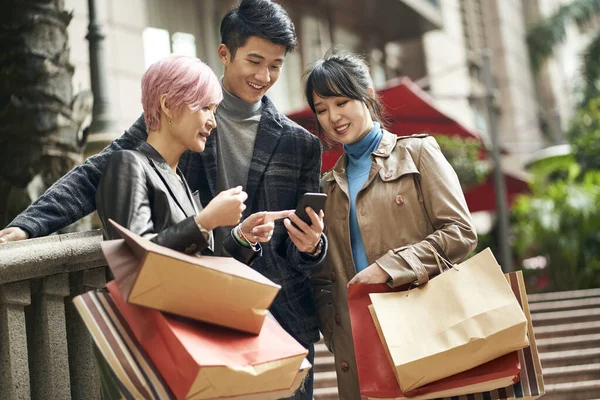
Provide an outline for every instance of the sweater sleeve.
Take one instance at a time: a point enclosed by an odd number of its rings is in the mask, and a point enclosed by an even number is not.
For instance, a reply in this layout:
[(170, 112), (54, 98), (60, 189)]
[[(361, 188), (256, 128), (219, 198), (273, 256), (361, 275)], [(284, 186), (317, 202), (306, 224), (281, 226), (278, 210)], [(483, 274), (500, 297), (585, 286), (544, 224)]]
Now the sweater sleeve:
[(119, 150), (137, 148), (147, 137), (143, 114), (120, 138), (116, 139), (100, 153), (87, 159), (84, 163), (74, 168), (50, 187), (45, 193), (12, 221), (8, 226), (18, 227), (28, 232), (31, 238), (48, 235), (71, 224), (96, 210), (96, 190), (103, 170), (108, 160), (113, 153)]

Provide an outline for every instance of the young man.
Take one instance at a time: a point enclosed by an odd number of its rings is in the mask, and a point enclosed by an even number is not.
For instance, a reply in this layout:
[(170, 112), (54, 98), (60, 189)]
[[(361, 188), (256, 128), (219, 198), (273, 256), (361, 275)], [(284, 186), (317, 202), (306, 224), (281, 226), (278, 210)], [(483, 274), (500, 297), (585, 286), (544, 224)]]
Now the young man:
[[(224, 98), (216, 115), (217, 126), (207, 140), (204, 152), (183, 154), (179, 165), (193, 190), (199, 191), (201, 201), (205, 205), (220, 191), (241, 185), (248, 194), (244, 218), (254, 212), (294, 209), (304, 192), (318, 192), (322, 150), (318, 139), (279, 113), (265, 94), (278, 79), (287, 53), (295, 48), (296, 38), (292, 22), (282, 7), (268, 0), (243, 0), (239, 6), (227, 14), (221, 24), (221, 44), (217, 51), (225, 69), (222, 81)], [(294, 215), (277, 225), (271, 240), (263, 246), (263, 255), (252, 267), (283, 287), (271, 307), (271, 312), (284, 328), (308, 349), (311, 364), (314, 356), (313, 343), (318, 340), (317, 317), (309, 280), (312, 268), (322, 260), (326, 252), (326, 240), (323, 234), (322, 216), (308, 210), (313, 222), (309, 227)], [(47, 235), (94, 211), (96, 189), (106, 161), (116, 150), (137, 148), (147, 137), (143, 115), (122, 136), (101, 152), (67, 174), (0, 233), (0, 238), (11, 240)], [(312, 399), (312, 371), (310, 380), (294, 399)], [(219, 249), (224, 230), (215, 233), (215, 249)], [(293, 220), (302, 230), (291, 226)]]

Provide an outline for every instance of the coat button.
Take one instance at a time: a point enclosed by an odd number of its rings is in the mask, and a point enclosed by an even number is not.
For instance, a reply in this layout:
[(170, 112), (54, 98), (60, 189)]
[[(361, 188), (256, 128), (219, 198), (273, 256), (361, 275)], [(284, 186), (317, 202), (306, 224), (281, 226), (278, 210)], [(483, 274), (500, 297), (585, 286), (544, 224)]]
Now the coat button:
[(336, 314), (334, 318), (335, 321), (337, 325), (341, 325), (340, 324), (341, 319), (339, 314)]
[(344, 361), (340, 363), (341, 369), (344, 372), (348, 372), (349, 370), (349, 364), (346, 362)]
[(330, 275), (330, 279), (333, 283), (336, 279), (336, 275), (335, 272), (331, 272)]
[(401, 195), (397, 195), (395, 199), (396, 203), (399, 205), (403, 205), (404, 203), (404, 197)]

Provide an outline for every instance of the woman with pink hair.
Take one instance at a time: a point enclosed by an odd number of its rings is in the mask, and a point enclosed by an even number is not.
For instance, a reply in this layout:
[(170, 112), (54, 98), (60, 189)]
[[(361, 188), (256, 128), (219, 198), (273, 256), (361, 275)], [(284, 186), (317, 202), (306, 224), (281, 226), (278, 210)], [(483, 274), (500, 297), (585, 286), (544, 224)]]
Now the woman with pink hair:
[[(178, 165), (180, 158), (185, 151), (202, 152), (212, 129), (216, 127), (215, 111), (223, 96), (219, 80), (208, 66), (196, 58), (177, 55), (171, 55), (151, 65), (142, 78), (142, 102), (148, 136), (145, 142), (135, 150), (120, 150), (111, 156), (102, 174), (96, 197), (97, 207), (106, 240), (120, 238), (109, 219), (160, 245), (189, 254), (212, 254), (213, 229), (220, 226), (228, 227), (238, 224), (244, 211), (247, 194), (238, 187), (221, 192), (203, 209), (196, 193), (192, 193)], [(273, 212), (261, 212), (253, 214), (231, 230), (222, 245), (229, 255), (248, 265), (263, 252), (259, 242), (267, 242), (271, 237), (275, 219), (288, 217), (289, 211)], [(102, 399), (120, 398), (121, 394), (108, 366), (97, 351), (102, 384)]]

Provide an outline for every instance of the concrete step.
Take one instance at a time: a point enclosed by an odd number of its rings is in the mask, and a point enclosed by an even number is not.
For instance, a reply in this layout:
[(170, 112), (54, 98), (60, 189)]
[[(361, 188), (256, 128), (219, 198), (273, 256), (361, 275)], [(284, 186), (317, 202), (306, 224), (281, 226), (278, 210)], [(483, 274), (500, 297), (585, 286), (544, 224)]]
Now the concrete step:
[(558, 367), (543, 368), (543, 373), (544, 381), (546, 385), (550, 384), (598, 380), (600, 379), (600, 363), (592, 363), (594, 364), (577, 365)]
[(577, 309), (586, 309), (591, 308), (600, 307), (600, 297), (595, 297), (593, 298), (571, 299), (567, 300), (551, 301), (535, 303), (530, 304), (530, 310), (532, 313), (553, 311), (563, 311)]
[(569, 382), (546, 385), (546, 390), (547, 394), (542, 398), (545, 400), (586, 400), (598, 398), (600, 393), (600, 380), (592, 380), (590, 381)]
[(538, 347), (539, 352), (544, 352), (565, 350), (584, 349), (598, 347), (600, 347), (600, 333), (594, 333), (596, 334), (581, 335), (558, 337), (538, 339), (536, 342)]
[(339, 400), (338, 392), (337, 390), (337, 386), (335, 387), (319, 388), (315, 388), (313, 392), (313, 396), (314, 400)]
[(314, 369), (314, 373), (321, 372), (331, 371), (335, 370), (335, 368), (334, 363), (335, 363), (333, 354), (332, 356), (321, 357), (315, 358)]
[(528, 294), (528, 300), (530, 304), (533, 303), (547, 301), (565, 300), (570, 299), (577, 299), (591, 297), (600, 297), (600, 287), (595, 289), (591, 289), (571, 291), (554, 292), (548, 293), (532, 294)]
[(314, 375), (314, 388), (320, 387), (318, 388), (327, 387), (336, 387), (337, 383), (336, 371), (324, 371), (322, 372), (316, 372)]
[(315, 357), (317, 357), (330, 356), (331, 354), (327, 348), (324, 343), (319, 343), (315, 344)]
[(538, 313), (532, 314), (532, 321), (535, 327), (562, 324), (569, 324), (583, 322), (600, 321), (600, 308), (595, 309), (575, 310)]
[(588, 322), (565, 324), (564, 323), (550, 326), (538, 326), (534, 328), (535, 339), (539, 339), (566, 336), (592, 334), (600, 332), (600, 321), (591, 321), (593, 322)]
[(540, 353), (540, 358), (543, 368), (552, 367), (556, 367), (578, 365), (594, 363), (600, 363), (600, 348), (594, 348), (590, 349), (584, 349), (561, 351)]

